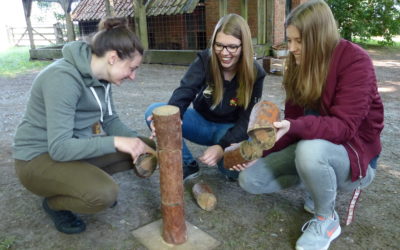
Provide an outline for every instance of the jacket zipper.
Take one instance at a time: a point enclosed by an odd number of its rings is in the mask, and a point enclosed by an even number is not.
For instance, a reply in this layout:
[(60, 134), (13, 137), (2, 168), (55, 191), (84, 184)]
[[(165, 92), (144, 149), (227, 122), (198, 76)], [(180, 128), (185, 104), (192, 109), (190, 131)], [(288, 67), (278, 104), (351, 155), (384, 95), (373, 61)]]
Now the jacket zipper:
[(360, 172), (359, 176), (359, 179), (362, 179), (362, 173), (360, 161), (358, 153), (351, 144), (347, 142), (347, 146), (348, 144), (352, 150), (353, 150), (357, 157), (357, 161), (359, 169), (359, 174)]

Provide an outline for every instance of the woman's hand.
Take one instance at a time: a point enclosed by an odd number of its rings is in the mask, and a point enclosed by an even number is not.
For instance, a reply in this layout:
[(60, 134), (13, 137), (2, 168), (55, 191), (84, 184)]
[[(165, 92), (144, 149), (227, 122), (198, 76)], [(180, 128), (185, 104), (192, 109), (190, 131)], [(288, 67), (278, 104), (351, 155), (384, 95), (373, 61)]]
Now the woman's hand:
[(115, 137), (114, 138), (114, 145), (117, 150), (124, 153), (130, 154), (135, 163), (138, 157), (142, 154), (147, 153), (151, 153), (155, 154), (155, 151), (141, 140), (139, 138), (129, 137), (121, 137), (117, 136)]
[(277, 127), (276, 137), (275, 142), (279, 140), (282, 137), (289, 131), (290, 127), (290, 122), (287, 120), (283, 120), (279, 122), (274, 122), (273, 124), (276, 129)]
[(154, 139), (156, 136), (156, 131), (153, 120), (153, 115), (150, 115), (147, 119), (148, 122), (149, 120), (150, 124), (151, 134), (149, 138), (152, 139)]
[[(150, 115), (147, 119), (148, 122), (149, 120), (150, 124), (151, 134), (149, 138), (152, 139), (154, 139), (156, 136), (156, 131), (153, 120), (153, 115)], [(182, 120), (181, 122), (181, 126), (183, 124)]]
[(217, 165), (218, 161), (223, 157), (224, 152), (221, 146), (219, 145), (214, 145), (209, 147), (204, 151), (203, 155), (198, 158), (201, 162), (209, 166), (213, 166)]
[(240, 164), (233, 166), (231, 169), (238, 171), (242, 171), (252, 166), (252, 164), (253, 166), (256, 160), (254, 160), (247, 163), (241, 164)]

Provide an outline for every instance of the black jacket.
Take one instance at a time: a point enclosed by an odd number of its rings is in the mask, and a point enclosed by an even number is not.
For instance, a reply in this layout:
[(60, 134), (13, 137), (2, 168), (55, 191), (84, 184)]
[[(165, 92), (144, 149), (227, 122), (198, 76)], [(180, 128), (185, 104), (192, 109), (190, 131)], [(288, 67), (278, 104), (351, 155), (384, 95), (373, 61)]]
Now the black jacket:
[(236, 123), (233, 127), (228, 130), (218, 143), (223, 148), (230, 146), (230, 144), (239, 142), (248, 139), (247, 128), (249, 120), (249, 116), (253, 107), (260, 99), (262, 95), (263, 81), (266, 74), (262, 67), (255, 61), (254, 62), (257, 72), (256, 80), (253, 88), (252, 97), (247, 109), (235, 105), (236, 103), (236, 91), (239, 85), (236, 76), (230, 81), (224, 81), (224, 92), (222, 102), (212, 110), (212, 96), (203, 93), (210, 84), (211, 78), (209, 65), (210, 61), (210, 57), (209, 50), (207, 49), (199, 53), (194, 62), (190, 65), (188, 70), (182, 79), (179, 87), (175, 89), (168, 103), (170, 105), (178, 106), (182, 117), (189, 105), (193, 102), (194, 109), (202, 115), (206, 119), (213, 122), (222, 123)]

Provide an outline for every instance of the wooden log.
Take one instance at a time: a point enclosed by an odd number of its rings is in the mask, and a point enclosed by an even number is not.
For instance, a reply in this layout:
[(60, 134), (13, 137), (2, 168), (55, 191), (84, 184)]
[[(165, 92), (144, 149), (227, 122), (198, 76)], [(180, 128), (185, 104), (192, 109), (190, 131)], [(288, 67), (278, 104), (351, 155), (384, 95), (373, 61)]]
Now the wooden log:
[(271, 102), (267, 101), (260, 101), (254, 106), (250, 115), (247, 133), (254, 141), (260, 144), (260, 146), (263, 150), (267, 150), (271, 148), (275, 144), (276, 134), (276, 129), (273, 125), (273, 122), (280, 120), (280, 112), (278, 106)]
[(133, 169), (136, 175), (142, 178), (147, 178), (151, 176), (154, 172), (156, 170), (158, 161), (157, 160), (156, 153), (152, 154), (153, 153), (146, 153), (141, 155), (140, 155), (137, 160)]
[(139, 156), (137, 159), (133, 169), (136, 175), (142, 178), (147, 178), (151, 176), (157, 168), (158, 162), (157, 158), (156, 145), (154, 141), (150, 139), (145, 137), (139, 136), (138, 138), (140, 139), (152, 149), (154, 149), (150, 152), (148, 152)]
[(216, 207), (217, 201), (217, 200), (211, 189), (207, 184), (203, 183), (196, 183), (192, 188), (192, 192), (195, 199), (197, 203), (202, 209), (207, 211), (211, 211)]
[(186, 242), (187, 238), (187, 230), (184, 215), (183, 190), (182, 150), (182, 135), (180, 114), (178, 108), (174, 106), (166, 105), (157, 108), (153, 110), (153, 120), (157, 135), (157, 139), (158, 149), (157, 149), (160, 171), (161, 208), (163, 219), (163, 229), (162, 236), (165, 242), (176, 245)]
[(153, 120), (157, 135), (157, 142), (158, 148), (165, 150), (170, 149), (174, 150), (177, 149), (181, 150), (182, 146), (181, 122), (179, 109), (177, 107), (170, 105), (166, 105), (157, 108), (153, 110)]
[(242, 142), (231, 146), (225, 149), (224, 156), (224, 168), (229, 169), (230, 169), (234, 166), (240, 164), (244, 164), (256, 159), (262, 157), (263, 150), (260, 145), (260, 144), (254, 141), (242, 141)]
[(183, 204), (183, 179), (182, 156), (182, 152), (179, 150), (173, 151), (163, 150), (159, 150), (158, 154), (159, 158), (160, 170), (160, 182), (161, 196), (161, 200), (163, 204)]

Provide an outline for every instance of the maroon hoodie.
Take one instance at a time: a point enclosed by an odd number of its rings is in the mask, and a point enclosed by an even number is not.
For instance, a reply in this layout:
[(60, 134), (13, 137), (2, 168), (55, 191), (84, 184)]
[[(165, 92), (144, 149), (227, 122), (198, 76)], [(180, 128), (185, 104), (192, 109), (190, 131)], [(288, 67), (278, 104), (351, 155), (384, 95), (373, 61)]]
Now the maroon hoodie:
[(303, 108), (290, 102), (285, 103), (285, 119), (291, 123), (288, 133), (279, 140), (272, 149), (264, 152), (264, 156), (272, 152), (278, 151), (300, 140), (323, 139), (345, 147), (349, 155), (352, 181), (365, 177), (369, 162), (381, 152), (380, 134), (384, 126), (383, 122), (384, 112), (383, 105), (377, 89), (377, 82), (373, 65), (371, 60), (367, 53), (357, 45), (342, 39), (334, 51), (325, 87), (322, 96), (322, 102), (318, 111), (320, 116), (309, 115), (305, 116)]

